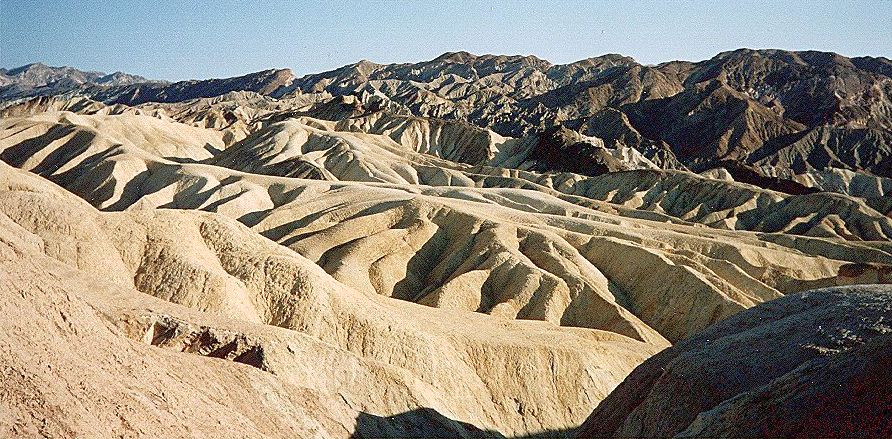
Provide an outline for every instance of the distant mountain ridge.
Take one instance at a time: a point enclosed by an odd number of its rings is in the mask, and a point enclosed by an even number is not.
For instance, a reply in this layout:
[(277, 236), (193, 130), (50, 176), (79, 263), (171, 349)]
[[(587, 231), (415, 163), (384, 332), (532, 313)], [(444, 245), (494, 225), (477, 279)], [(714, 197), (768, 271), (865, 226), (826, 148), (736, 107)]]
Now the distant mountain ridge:
[(76, 83), (90, 83), (110, 85), (124, 85), (147, 82), (164, 83), (166, 81), (151, 81), (141, 76), (129, 74), (120, 71), (109, 74), (93, 71), (83, 71), (69, 67), (53, 67), (40, 63), (34, 63), (7, 70), (0, 67), (0, 74), (6, 79), (34, 86), (41, 86), (60, 81), (70, 81)]
[(50, 67), (38, 62), (12, 69), (0, 69), (0, 101), (42, 96), (69, 94), (82, 95), (111, 104), (118, 103), (133, 105), (148, 102), (176, 102), (205, 97), (214, 97), (234, 91), (251, 91), (263, 94), (269, 94), (282, 87), (290, 84), (294, 77), (289, 69), (272, 69), (232, 78), (201, 80), (192, 80), (173, 82), (147, 79), (141, 76), (118, 72), (107, 74), (101, 72), (83, 71), (69, 67)]
[(102, 72), (90, 71), (83, 71), (69, 67), (53, 67), (40, 63), (32, 63), (17, 68), (9, 69), (0, 68), (0, 98), (5, 100), (26, 97), (69, 93), (85, 86), (93, 85), (111, 87), (145, 83), (168, 84), (164, 81), (152, 81), (140, 76), (119, 72), (107, 74)]
[(213, 97), (236, 91), (250, 91), (270, 96), (278, 90), (291, 84), (294, 79), (293, 73), (288, 69), (272, 69), (237, 77), (220, 79), (179, 81), (174, 83), (140, 83), (108, 87), (97, 85), (83, 90), (84, 94), (101, 101), (113, 104), (118, 103), (133, 105), (149, 102), (159, 102), (170, 103), (200, 98)]
[[(325, 72), (297, 77), (288, 69), (273, 69), (232, 78), (167, 83), (119, 73), (110, 75), (34, 64), (0, 72), (0, 101), (73, 93), (109, 104), (137, 105), (150, 102), (171, 103), (218, 96), (237, 91), (256, 92), (273, 101), (312, 95), (320, 103), (303, 114), (332, 119), (378, 111), (433, 119), (462, 121), (510, 137), (536, 135), (558, 126), (603, 140), (606, 147), (632, 147), (662, 168), (689, 169), (697, 172), (722, 167), (744, 182), (802, 191), (784, 180), (828, 180), (828, 172), (855, 172), (883, 178), (892, 178), (892, 61), (882, 57), (846, 57), (831, 52), (739, 49), (720, 53), (705, 62), (675, 61), (645, 66), (628, 57), (612, 53), (567, 64), (554, 64), (534, 56), (476, 55), (466, 52), (448, 52), (430, 61), (398, 64), (378, 64), (365, 60)], [(599, 160), (587, 148), (570, 148), (562, 153), (569, 163)], [(356, 98), (350, 105), (337, 104), (342, 97)]]

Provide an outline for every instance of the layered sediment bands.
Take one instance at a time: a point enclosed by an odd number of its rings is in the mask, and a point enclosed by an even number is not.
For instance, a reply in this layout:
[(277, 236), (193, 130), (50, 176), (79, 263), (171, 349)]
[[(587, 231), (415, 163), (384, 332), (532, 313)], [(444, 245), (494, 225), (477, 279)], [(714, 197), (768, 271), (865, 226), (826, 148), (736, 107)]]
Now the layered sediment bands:
[[(558, 192), (603, 200), (611, 191), (628, 192), (629, 182), (645, 191), (641, 195), (652, 201), (663, 190), (667, 200), (676, 206), (666, 209), (668, 203), (638, 203), (636, 197), (618, 200), (625, 206), (663, 213), (688, 221), (702, 222), (710, 226), (769, 232), (781, 231), (792, 222), (799, 224), (790, 233), (839, 236), (848, 239), (879, 240), (888, 235), (888, 220), (882, 200), (887, 190), (886, 179), (845, 170), (815, 171), (798, 174), (769, 167), (745, 168), (751, 178), (734, 173), (719, 185), (683, 172), (656, 170), (654, 164), (637, 152), (621, 145), (614, 148), (599, 147), (595, 139), (588, 142), (544, 142), (564, 156), (577, 145), (591, 145), (582, 149), (598, 152), (591, 157), (577, 162), (590, 164), (581, 173), (594, 166), (605, 171), (632, 169), (631, 177), (622, 177), (613, 172), (596, 177), (567, 173), (546, 173), (530, 172), (558, 166), (541, 147), (545, 135), (518, 139), (502, 138), (494, 133), (460, 123), (414, 118), (394, 118), (378, 113), (357, 120), (373, 119), (422, 134), (398, 137), (401, 144), (386, 136), (353, 130), (360, 126), (303, 117), (273, 124), (258, 130), (217, 157), (207, 157), (222, 148), (218, 132), (204, 133), (219, 138), (206, 140), (204, 152), (159, 151), (160, 155), (182, 162), (182, 156), (201, 157), (211, 163), (251, 172), (306, 178), (433, 185), (524, 188), (551, 193)], [(852, 213), (815, 211), (803, 213), (798, 207), (773, 224), (759, 223), (759, 219), (778, 209), (776, 203), (749, 205), (730, 211), (718, 212), (708, 205), (703, 209), (675, 195), (681, 187), (703, 193), (704, 188), (718, 188), (711, 201), (697, 195), (696, 200), (725, 206), (724, 190), (733, 193), (735, 197), (764, 198), (761, 194), (774, 193), (729, 181), (742, 179), (746, 183), (756, 183), (781, 191), (777, 199), (792, 200), (820, 189), (845, 193), (856, 198), (841, 209)], [(90, 117), (85, 120), (60, 120), (56, 129), (81, 131), (85, 125), (97, 125)], [(814, 195), (791, 204), (838, 204), (838, 198)], [(27, 156), (28, 151), (16, 149), (6, 153), (11, 160)], [(474, 164), (470, 165), (415, 152), (431, 152)], [(42, 116), (18, 124), (50, 123)], [(127, 120), (134, 129), (145, 132), (155, 128), (136, 128), (144, 123)], [(124, 162), (135, 168), (138, 164), (118, 158), (116, 162)], [(25, 141), (15, 135), (8, 143)], [(143, 115), (149, 125), (160, 124)], [(39, 144), (53, 139), (30, 139)], [(222, 137), (232, 139), (227, 127)], [(762, 177), (755, 174), (760, 172), (777, 177)], [(167, 129), (176, 131), (180, 125), (174, 124)]]
[[(320, 121), (305, 120), (275, 124), (229, 149), (210, 162), (247, 172), (337, 180), (370, 181), (448, 186), (487, 187), (512, 187), (535, 190), (553, 195), (574, 195), (720, 228), (768, 232), (782, 232), (800, 235), (836, 237), (859, 240), (887, 240), (892, 234), (892, 221), (859, 199), (829, 194), (790, 195), (743, 184), (708, 179), (685, 172), (656, 170), (654, 165), (642, 157), (623, 157), (621, 152), (604, 148), (604, 171), (644, 168), (625, 172), (610, 172), (598, 177), (588, 177), (570, 173), (544, 174), (490, 167), (471, 167), (408, 152), (384, 137), (337, 131)], [(536, 146), (521, 151), (513, 150), (504, 155), (517, 158), (529, 154), (528, 166), (536, 167)], [(506, 148), (507, 142), (496, 145)]]
[(688, 173), (673, 171), (629, 171), (608, 174), (600, 177), (580, 179), (564, 192), (639, 210), (651, 211), (687, 221), (719, 228), (773, 233), (781, 232), (795, 235), (833, 237), (849, 240), (886, 241), (892, 237), (892, 220), (869, 205), (866, 200), (830, 193), (815, 193), (800, 195), (791, 195), (762, 189), (749, 185), (705, 178)]

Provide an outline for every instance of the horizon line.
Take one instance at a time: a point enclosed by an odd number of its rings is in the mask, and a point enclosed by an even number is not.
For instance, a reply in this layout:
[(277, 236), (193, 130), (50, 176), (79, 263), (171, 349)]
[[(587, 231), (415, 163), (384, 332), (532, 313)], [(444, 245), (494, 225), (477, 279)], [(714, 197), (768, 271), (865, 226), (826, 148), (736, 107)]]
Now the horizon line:
[(289, 70), (296, 78), (300, 78), (334, 71), (344, 67), (366, 62), (381, 66), (404, 65), (409, 65), (432, 61), (449, 55), (465, 53), (475, 57), (532, 57), (548, 63), (553, 66), (563, 66), (570, 65), (588, 60), (612, 56), (619, 56), (629, 58), (634, 62), (644, 66), (654, 67), (677, 62), (701, 63), (711, 60), (722, 54), (744, 51), (751, 51), (760, 52), (775, 51), (795, 53), (806, 53), (810, 52), (834, 54), (848, 59), (863, 58), (870, 58), (891, 61), (886, 55), (847, 55), (835, 51), (812, 49), (797, 50), (772, 47), (761, 48), (739, 47), (739, 48), (721, 51), (708, 58), (697, 60), (677, 59), (664, 61), (656, 63), (642, 63), (632, 56), (616, 52), (610, 52), (588, 57), (565, 63), (554, 63), (547, 59), (533, 54), (505, 54), (489, 53), (475, 54), (465, 50), (447, 51), (433, 58), (413, 61), (386, 63), (380, 63), (364, 58), (354, 62), (315, 72), (309, 72), (297, 75), (292, 67), (271, 67), (228, 76), (215, 76), (200, 78), (178, 79), (180, 80), (147, 77), (144, 74), (119, 70), (109, 72), (66, 65), (51, 65), (41, 60), (32, 62), (9, 68), (0, 66), (0, 70), (7, 72), (34, 65), (41, 65), (46, 67), (59, 69), (70, 68), (86, 73), (95, 73), (104, 75), (123, 74), (142, 77), (150, 82), (166, 82), (171, 83), (236, 78), (267, 71), (274, 71)]

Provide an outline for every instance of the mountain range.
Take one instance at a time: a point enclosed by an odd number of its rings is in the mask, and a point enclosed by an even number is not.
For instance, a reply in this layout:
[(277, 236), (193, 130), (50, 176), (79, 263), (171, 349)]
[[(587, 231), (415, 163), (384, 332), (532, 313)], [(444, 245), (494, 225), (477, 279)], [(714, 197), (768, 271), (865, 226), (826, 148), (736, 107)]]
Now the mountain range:
[[(218, 96), (235, 91), (255, 92), (272, 99), (314, 96), (356, 97), (354, 114), (384, 111), (393, 114), (465, 122), (505, 136), (521, 137), (560, 127), (603, 140), (607, 147), (630, 147), (663, 168), (688, 169), (698, 172), (721, 167), (743, 181), (788, 191), (801, 191), (800, 185), (824, 188), (822, 180), (849, 180), (849, 172), (866, 175), (886, 185), (891, 177), (890, 152), (892, 121), (892, 61), (885, 58), (847, 58), (833, 53), (743, 49), (720, 54), (703, 62), (670, 62), (648, 67), (621, 55), (606, 55), (559, 66), (532, 56), (477, 56), (464, 52), (448, 53), (424, 63), (380, 65), (365, 60), (324, 73), (295, 77), (289, 69), (269, 70), (233, 78), (167, 83), (119, 73), (109, 75), (34, 64), (0, 72), (0, 99), (7, 100), (59, 94), (82, 95), (107, 104), (139, 105), (149, 102), (171, 103)], [(594, 173), (573, 166), (596, 159), (594, 150), (572, 145), (555, 146), (566, 160), (554, 160), (549, 170)]]

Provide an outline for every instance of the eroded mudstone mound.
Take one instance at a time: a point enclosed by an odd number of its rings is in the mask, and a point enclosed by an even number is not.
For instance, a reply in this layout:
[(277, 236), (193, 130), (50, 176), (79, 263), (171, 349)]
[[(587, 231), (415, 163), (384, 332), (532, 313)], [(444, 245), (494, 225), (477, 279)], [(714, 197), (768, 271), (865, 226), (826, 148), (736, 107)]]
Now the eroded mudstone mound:
[(658, 354), (641, 365), (600, 404), (577, 433), (582, 437), (892, 437), (892, 384), (887, 377), (892, 365), (892, 288), (885, 286), (859, 286), (815, 290), (777, 299), (740, 313)]
[(0, 437), (237, 437), (241, 438), (454, 437), (515, 437), (546, 432), (565, 435), (636, 365), (668, 344), (646, 343), (610, 331), (563, 327), (547, 322), (496, 318), (467, 310), (439, 309), (359, 291), (337, 281), (311, 261), (220, 214), (169, 209), (103, 213), (43, 178), (0, 164)]

